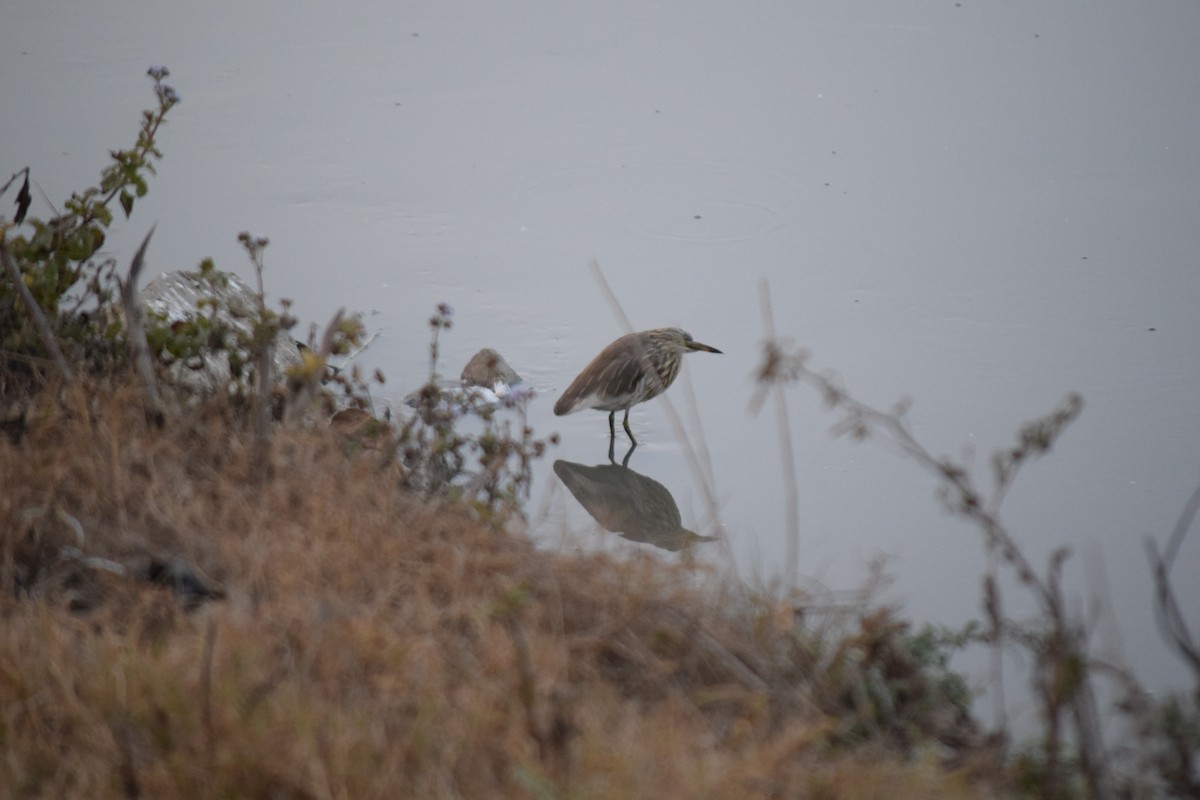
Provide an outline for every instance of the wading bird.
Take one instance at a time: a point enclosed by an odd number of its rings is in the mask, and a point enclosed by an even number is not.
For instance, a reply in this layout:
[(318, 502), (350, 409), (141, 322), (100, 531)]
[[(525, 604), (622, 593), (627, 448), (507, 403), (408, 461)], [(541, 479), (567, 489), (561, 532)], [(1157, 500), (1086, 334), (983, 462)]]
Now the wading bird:
[(561, 416), (585, 409), (609, 410), (610, 441), (615, 438), (615, 411), (624, 410), (624, 428), (632, 444), (637, 445), (629, 424), (629, 408), (656, 397), (668, 388), (678, 375), (683, 354), (690, 351), (722, 352), (713, 347), (694, 341), (691, 335), (678, 328), (659, 328), (622, 336), (603, 349), (570, 384), (555, 404), (554, 413)]

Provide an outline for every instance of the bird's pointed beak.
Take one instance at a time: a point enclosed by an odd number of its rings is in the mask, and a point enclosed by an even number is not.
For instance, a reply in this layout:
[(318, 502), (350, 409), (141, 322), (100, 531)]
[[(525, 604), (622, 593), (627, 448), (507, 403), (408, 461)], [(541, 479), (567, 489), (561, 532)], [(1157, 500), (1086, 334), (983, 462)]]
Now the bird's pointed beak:
[(695, 341), (688, 341), (686, 344), (687, 349), (694, 351), (701, 351), (720, 354), (723, 352), (722, 351), (711, 346)]

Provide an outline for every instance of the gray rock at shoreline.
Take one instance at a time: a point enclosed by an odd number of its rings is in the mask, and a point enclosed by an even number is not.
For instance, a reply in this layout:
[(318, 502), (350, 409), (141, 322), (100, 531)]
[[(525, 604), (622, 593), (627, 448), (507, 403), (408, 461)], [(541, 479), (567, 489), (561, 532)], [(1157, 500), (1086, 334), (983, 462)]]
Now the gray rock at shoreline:
[[(212, 314), (211, 307), (199, 305), (200, 301), (214, 302), (217, 309), (216, 327), (228, 330), (223, 346), (236, 349), (236, 338), (249, 339), (253, 333), (252, 318), (258, 308), (258, 298), (254, 290), (235, 274), (220, 272), (213, 281), (201, 276), (199, 272), (176, 271), (162, 274), (146, 285), (139, 293), (139, 301), (145, 314), (161, 317), (170, 325), (194, 320)], [(232, 377), (227, 351), (215, 350), (201, 358), (177, 361), (170, 366), (172, 379), (178, 385), (203, 396), (227, 389)], [(273, 350), (273, 369), (276, 382), (282, 381), (286, 369), (302, 363), (302, 357), (296, 343), (287, 331), (282, 330), (276, 335)]]

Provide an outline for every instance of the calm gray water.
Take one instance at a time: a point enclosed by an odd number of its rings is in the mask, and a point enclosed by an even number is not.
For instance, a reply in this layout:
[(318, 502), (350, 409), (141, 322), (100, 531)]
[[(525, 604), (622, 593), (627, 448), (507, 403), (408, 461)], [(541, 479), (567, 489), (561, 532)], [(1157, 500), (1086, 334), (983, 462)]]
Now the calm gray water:
[[(914, 431), (934, 452), (969, 456), (981, 470), (1024, 420), (1046, 412), (1070, 390), (1086, 397), (1086, 411), (1050, 457), (1031, 467), (1008, 501), (1006, 519), (1039, 564), (1060, 543), (1074, 547), (1068, 583), (1081, 611), (1097, 594), (1110, 599), (1096, 626), (1105, 654), (1128, 661), (1152, 689), (1178, 685), (1185, 674), (1158, 640), (1143, 539), (1164, 539), (1200, 476), (1200, 148), (1200, 6), (1185, 3), (725, 2), (357, 2), (325, 6), (288, 3), (17, 2), (6, 3), (0, 35), (0, 174), (27, 166), (54, 203), (96, 178), (110, 148), (129, 146), (151, 97), (147, 66), (166, 63), (182, 100), (159, 139), (166, 156), (146, 198), (108, 244), (124, 261), (155, 222), (150, 271), (193, 267), (203, 257), (250, 276), (235, 236), (242, 229), (269, 236), (268, 286), (306, 321), (325, 322), (339, 306), (362, 311), (380, 336), (361, 361), (390, 377), (379, 399), (393, 402), (425, 377), (429, 312), (443, 300), (456, 308), (455, 327), (442, 340), (446, 372), (455, 373), (478, 347), (494, 346), (541, 391), (529, 414), (538, 433), (560, 432), (563, 442), (541, 466), (531, 506), (537, 535), (555, 547), (650, 548), (603, 531), (552, 472), (554, 459), (589, 466), (606, 463), (607, 426), (600, 412), (553, 418), (553, 398), (604, 344), (625, 331), (588, 268), (595, 259), (635, 329), (678, 324), (725, 354), (694, 354), (671, 396), (701, 467), (692, 468), (659, 400), (636, 409), (632, 421), (642, 442), (629, 465), (673, 496), (683, 528), (721, 538), (701, 551), (755, 581), (777, 578), (785, 555), (786, 501), (775, 416), (747, 414), (764, 327), (758, 287), (768, 281), (779, 333), (814, 351), (814, 365), (835, 370), (861, 400), (883, 407), (909, 396)], [(938, 510), (932, 479), (881, 447), (831, 438), (830, 418), (811, 391), (799, 386), (788, 395), (799, 500), (801, 581), (856, 588), (873, 558), (887, 557), (894, 582), (887, 594), (917, 619), (957, 625), (977, 615), (984, 551), (977, 534)], [(1186, 609), (1200, 619), (1200, 533), (1185, 543), (1176, 570)]]

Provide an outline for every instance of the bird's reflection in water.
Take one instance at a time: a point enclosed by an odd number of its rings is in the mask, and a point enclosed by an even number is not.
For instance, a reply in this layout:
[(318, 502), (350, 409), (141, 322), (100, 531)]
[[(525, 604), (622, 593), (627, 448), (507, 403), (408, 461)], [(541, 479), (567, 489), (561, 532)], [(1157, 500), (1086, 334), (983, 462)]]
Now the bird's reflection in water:
[(671, 551), (679, 551), (701, 542), (715, 541), (714, 537), (702, 536), (683, 527), (678, 506), (671, 494), (662, 484), (627, 467), (614, 463), (592, 466), (557, 460), (554, 464), (554, 471), (578, 501), (602, 527), (632, 541), (645, 543)]

